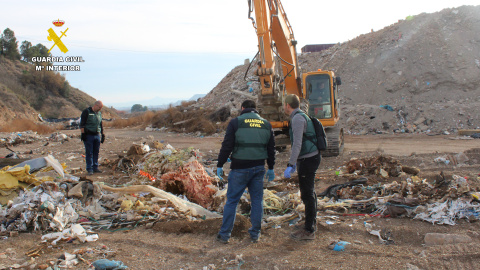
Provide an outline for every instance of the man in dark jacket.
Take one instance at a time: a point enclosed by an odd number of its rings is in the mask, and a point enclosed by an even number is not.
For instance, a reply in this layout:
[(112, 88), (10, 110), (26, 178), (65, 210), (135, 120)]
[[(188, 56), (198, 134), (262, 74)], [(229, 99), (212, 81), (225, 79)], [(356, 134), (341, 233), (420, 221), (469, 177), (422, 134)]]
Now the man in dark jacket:
[(305, 138), (315, 137), (315, 130), (312, 121), (304, 112), (299, 109), (300, 101), (298, 96), (291, 94), (285, 98), (284, 110), (286, 114), (290, 116), (290, 125), (289, 123), (291, 146), (291, 155), (284, 174), (284, 178), (290, 178), (292, 173), (298, 168), (299, 187), (302, 200), (305, 206), (305, 226), (299, 230), (292, 232), (291, 237), (297, 240), (311, 240), (315, 239), (317, 204), (317, 198), (314, 185), (316, 171), (318, 168), (321, 160), (320, 153), (316, 146), (316, 141), (312, 141)]
[(85, 147), (85, 151), (86, 169), (89, 175), (91, 175), (95, 172), (96, 173), (102, 173), (98, 168), (98, 159), (100, 147), (100, 143), (103, 143), (105, 139), (104, 129), (102, 123), (102, 115), (100, 111), (103, 107), (103, 103), (100, 101), (96, 101), (93, 106), (86, 109), (82, 112), (80, 121), (81, 139), (84, 143)]
[(218, 158), (217, 169), (217, 174), (221, 179), (223, 175), (223, 166), (227, 161), (231, 153), (231, 170), (228, 176), (227, 199), (224, 209), (223, 216), (223, 223), (217, 236), (217, 240), (223, 243), (228, 243), (234, 224), (238, 202), (247, 187), (250, 195), (251, 205), (251, 212), (250, 217), (252, 226), (249, 230), (250, 237), (253, 242), (257, 242), (260, 236), (261, 224), (263, 213), (263, 181), (265, 174), (265, 160), (267, 161), (268, 169), (267, 176), (269, 181), (273, 180), (275, 176), (274, 172), (275, 156), (275, 146), (273, 130), (270, 123), (266, 120), (260, 117), (255, 109), (256, 107), (255, 102), (251, 100), (247, 100), (242, 103), (242, 111), (240, 116), (231, 120), (227, 128), (226, 132)]

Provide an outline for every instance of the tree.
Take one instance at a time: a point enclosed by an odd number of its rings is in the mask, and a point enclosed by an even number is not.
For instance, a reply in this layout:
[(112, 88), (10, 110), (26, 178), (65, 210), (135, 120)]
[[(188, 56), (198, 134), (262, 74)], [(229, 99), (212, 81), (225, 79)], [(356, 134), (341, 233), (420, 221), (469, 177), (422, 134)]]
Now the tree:
[(31, 42), (24, 40), (26, 41), (23, 41), (21, 46), (20, 49), (20, 53), (23, 59), (21, 60), (28, 62), (32, 61), (31, 60), (32, 46)]
[(36, 45), (35, 46), (37, 51), (38, 49), (38, 55), (33, 55), (36, 56), (47, 57), (51, 56), (51, 53), (47, 52), (50, 50), (48, 48), (43, 45), (43, 44), (40, 43)]
[(41, 44), (40, 43), (34, 46), (28, 41), (24, 40), (26, 41), (23, 41), (21, 47), (20, 46), (21, 55), (24, 61), (32, 63), (32, 57), (48, 57), (52, 54), (48, 52), (48, 48)]
[(19, 60), (20, 58), (20, 54), (18, 50), (18, 43), (12, 30), (8, 28), (6, 28), (0, 38), (0, 55), (3, 55), (8, 58), (12, 60)]
[(134, 104), (131, 109), (132, 114), (134, 112), (143, 112), (148, 110), (148, 107), (147, 106), (143, 106), (140, 104)]

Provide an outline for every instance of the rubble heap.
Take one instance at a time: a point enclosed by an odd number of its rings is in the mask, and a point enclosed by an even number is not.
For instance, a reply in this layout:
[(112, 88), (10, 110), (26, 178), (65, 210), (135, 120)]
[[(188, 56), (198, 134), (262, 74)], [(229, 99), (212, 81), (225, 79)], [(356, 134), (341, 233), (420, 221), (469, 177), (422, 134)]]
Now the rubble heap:
[(478, 220), (480, 211), (478, 187), (472, 187), (467, 178), (454, 174), (450, 179), (441, 172), (435, 180), (427, 180), (416, 175), (421, 171), (414, 167), (403, 166), (396, 160), (390, 157), (378, 156), (376, 157), (350, 160), (342, 169), (339, 175), (353, 180), (343, 184), (338, 184), (331, 186), (318, 196), (324, 198), (319, 200), (319, 209), (326, 210), (332, 210), (342, 213), (364, 213), (394, 217), (403, 216), (420, 219), (433, 223), (455, 225), (457, 220), (462, 218)]
[[(480, 42), (480, 23), (477, 19), (480, 13), (480, 6), (463, 6), (458, 8), (451, 8), (430, 14), (423, 13), (416, 16), (410, 16), (378, 31), (362, 35), (347, 42), (340, 43), (324, 51), (299, 55), (299, 62), (304, 72), (326, 69), (334, 70), (342, 79), (340, 94), (342, 114), (341, 123), (349, 134), (365, 134), (393, 132), (422, 133), (437, 133), (454, 132), (459, 129), (472, 129), (480, 127), (480, 99), (478, 92), (480, 85), (479, 71), (480, 67)], [(239, 110), (239, 105), (245, 98), (255, 98), (260, 88), (251, 70), (245, 77), (248, 65), (236, 66), (207, 96), (200, 100), (198, 106), (214, 108), (221, 104), (235, 112)]]

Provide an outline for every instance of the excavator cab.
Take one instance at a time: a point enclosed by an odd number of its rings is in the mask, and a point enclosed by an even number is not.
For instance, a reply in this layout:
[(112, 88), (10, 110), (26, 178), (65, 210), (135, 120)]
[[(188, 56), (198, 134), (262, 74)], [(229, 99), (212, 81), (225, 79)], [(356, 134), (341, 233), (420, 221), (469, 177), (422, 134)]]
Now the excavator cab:
[(328, 145), (327, 150), (322, 153), (322, 156), (338, 156), (343, 151), (344, 139), (343, 129), (337, 123), (340, 118), (338, 87), (341, 83), (340, 77), (335, 77), (334, 72), (330, 71), (319, 70), (313, 72), (303, 73), (303, 84), (306, 102), (308, 100), (308, 114), (312, 117), (319, 119), (323, 126), (324, 126), (328, 141)]
[(308, 114), (315, 117), (319, 119), (328, 119), (332, 117), (332, 102), (333, 98), (330, 90), (331, 88), (330, 83), (329, 76), (324, 74), (312, 76), (307, 77), (306, 86), (307, 84), (307, 98), (309, 105), (308, 110)]

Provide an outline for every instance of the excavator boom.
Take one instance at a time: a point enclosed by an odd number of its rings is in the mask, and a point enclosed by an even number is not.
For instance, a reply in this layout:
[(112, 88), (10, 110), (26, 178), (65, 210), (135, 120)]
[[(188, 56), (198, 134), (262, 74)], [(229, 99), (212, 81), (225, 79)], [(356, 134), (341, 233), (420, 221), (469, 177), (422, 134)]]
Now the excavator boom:
[[(249, 18), (252, 19), (257, 34), (259, 51), (256, 74), (259, 78), (261, 87), (261, 92), (260, 109), (262, 114), (273, 121), (285, 121), (285, 117), (279, 108), (282, 108), (282, 97), (288, 94), (295, 94), (302, 98), (306, 97), (302, 91), (300, 70), (299, 72), (296, 48), (296, 42), (291, 25), (288, 20), (280, 0), (249, 0)], [(255, 11), (255, 18), (250, 17), (253, 10)]]
[[(306, 112), (311, 116), (319, 119), (326, 130), (329, 146), (321, 155), (328, 156), (336, 156), (343, 150), (343, 128), (339, 127), (337, 123), (340, 117), (338, 91), (338, 87), (341, 83), (340, 78), (335, 76), (333, 71), (318, 70), (301, 74), (300, 68), (298, 64), (296, 48), (297, 42), (294, 37), (293, 31), (280, 0), (248, 0), (249, 8), (249, 16), (257, 33), (259, 54), (256, 60), (256, 74), (260, 83), (260, 90), (257, 102), (257, 108), (260, 114), (270, 122), (273, 128), (279, 130), (276, 134), (288, 136), (284, 142), (289, 142), (288, 133), (288, 117), (283, 111), (284, 98), (289, 94), (295, 94), (300, 98), (302, 110)], [(276, 140), (277, 145), (284, 144), (278, 138)], [(255, 16), (251, 17), (253, 11)]]

